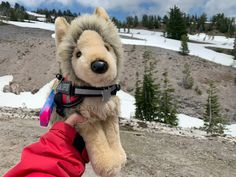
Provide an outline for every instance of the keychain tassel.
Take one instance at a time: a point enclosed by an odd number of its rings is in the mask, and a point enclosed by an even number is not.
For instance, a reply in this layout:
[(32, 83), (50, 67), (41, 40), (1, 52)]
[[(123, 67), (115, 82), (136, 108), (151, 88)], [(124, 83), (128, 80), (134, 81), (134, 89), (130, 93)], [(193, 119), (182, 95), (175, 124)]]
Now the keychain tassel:
[(52, 112), (54, 108), (54, 100), (56, 89), (62, 80), (63, 79), (59, 79), (55, 81), (53, 85), (52, 89), (43, 106), (40, 111), (39, 117), (40, 119), (40, 125), (42, 126), (46, 126), (44, 127), (48, 126)]
[(43, 107), (40, 112), (39, 119), (40, 117), (40, 125), (42, 126), (46, 126), (44, 127), (48, 126), (50, 119), (54, 106), (54, 100), (55, 94), (54, 90), (52, 90), (49, 95)]

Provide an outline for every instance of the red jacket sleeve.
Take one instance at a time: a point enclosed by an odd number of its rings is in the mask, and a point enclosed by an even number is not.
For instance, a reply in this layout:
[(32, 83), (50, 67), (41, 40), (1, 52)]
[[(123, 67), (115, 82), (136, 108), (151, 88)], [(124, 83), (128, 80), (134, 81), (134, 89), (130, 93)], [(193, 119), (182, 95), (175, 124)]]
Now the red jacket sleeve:
[(83, 174), (85, 169), (85, 165), (88, 161), (88, 158), (86, 149), (83, 150), (82, 154), (73, 146), (73, 142), (76, 135), (75, 129), (69, 125), (63, 122), (58, 122), (51, 128), (49, 132), (44, 135), (40, 138), (40, 141), (25, 147), (22, 153), (21, 161), (14, 167), (8, 172), (3, 177), (40, 177), (79, 177)]

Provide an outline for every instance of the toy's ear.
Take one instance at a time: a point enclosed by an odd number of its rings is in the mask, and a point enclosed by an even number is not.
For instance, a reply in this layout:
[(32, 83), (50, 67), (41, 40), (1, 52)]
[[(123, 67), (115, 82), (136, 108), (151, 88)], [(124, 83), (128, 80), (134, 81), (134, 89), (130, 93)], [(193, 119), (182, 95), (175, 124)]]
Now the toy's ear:
[(69, 25), (66, 20), (65, 18), (61, 17), (57, 17), (55, 21), (55, 36), (56, 46), (57, 48), (60, 43), (61, 43), (62, 39), (65, 35), (68, 30), (69, 26)]
[(94, 13), (94, 14), (99, 15), (97, 16), (104, 18), (107, 22), (109, 20), (109, 16), (105, 10), (105, 9), (101, 7), (97, 7)]

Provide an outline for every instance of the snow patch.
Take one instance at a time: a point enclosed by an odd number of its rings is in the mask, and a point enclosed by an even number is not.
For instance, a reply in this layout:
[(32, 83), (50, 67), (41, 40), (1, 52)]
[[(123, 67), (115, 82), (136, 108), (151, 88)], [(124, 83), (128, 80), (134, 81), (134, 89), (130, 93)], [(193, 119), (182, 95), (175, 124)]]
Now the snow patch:
[(5, 93), (3, 92), (3, 88), (5, 85), (9, 85), (9, 83), (13, 80), (13, 76), (11, 75), (7, 76), (0, 77), (0, 98), (1, 96), (0, 102), (0, 106), (2, 107), (6, 106), (7, 107), (13, 107), (15, 108), (22, 107), (20, 108), (25, 107), (35, 109), (40, 108), (42, 107), (45, 101), (51, 87), (52, 87), (53, 81), (52, 81), (41, 88), (37, 93), (33, 94), (30, 92), (22, 92), (18, 95), (17, 95), (13, 93)]
[(55, 31), (55, 25), (52, 23), (48, 23), (35, 21), (21, 22), (11, 21), (7, 21), (3, 20), (4, 23), (10, 24), (21, 27), (36, 28), (48, 30), (53, 31)]
[[(233, 56), (220, 53), (217, 52), (206, 48), (204, 47), (215, 47), (231, 49), (233, 48), (233, 38), (227, 38), (220, 36), (216, 36), (215, 35), (214, 40), (211, 40), (211, 44), (203, 44), (188, 42), (188, 46), (190, 51), (189, 55), (194, 55), (213, 62), (227, 66), (231, 66), (236, 67), (233, 63)], [(180, 51), (181, 43), (179, 40), (170, 39), (163, 37), (163, 33), (161, 32), (155, 32), (146, 30), (142, 30), (130, 29), (130, 34), (125, 33), (121, 33), (119, 34), (132, 38), (130, 39), (122, 39), (123, 44), (151, 46), (163, 48), (176, 51)], [(196, 35), (189, 35), (191, 40), (201, 42), (210, 42), (203, 38), (204, 34), (202, 34), (198, 36)], [(139, 40), (135, 39), (131, 39), (134, 38), (138, 38)]]
[(26, 11), (27, 14), (30, 15), (41, 18), (46, 18), (46, 15), (40, 14), (34, 12)]
[(234, 136), (236, 137), (236, 124), (230, 124), (232, 125), (228, 125), (226, 126), (227, 130), (226, 129), (225, 134), (229, 135)]
[(178, 121), (178, 126), (184, 128), (199, 128), (203, 126), (204, 125), (204, 121), (200, 119), (193, 117), (188, 116), (183, 114), (179, 114), (177, 115)]
[(120, 100), (120, 104), (121, 108), (120, 106), (121, 111), (120, 116), (122, 118), (128, 119), (128, 120), (132, 117), (134, 116), (135, 112), (135, 100), (133, 96), (123, 91), (119, 91), (118, 93), (117, 91), (117, 96), (118, 96)]

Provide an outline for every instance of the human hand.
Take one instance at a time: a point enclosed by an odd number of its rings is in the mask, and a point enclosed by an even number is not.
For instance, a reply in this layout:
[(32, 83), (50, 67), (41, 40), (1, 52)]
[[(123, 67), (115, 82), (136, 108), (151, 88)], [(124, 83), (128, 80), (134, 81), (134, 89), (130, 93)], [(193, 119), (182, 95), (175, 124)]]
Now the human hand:
[(72, 126), (73, 127), (74, 127), (78, 124), (83, 123), (86, 121), (87, 121), (87, 119), (77, 113), (74, 113), (70, 115), (65, 121), (65, 123), (66, 123)]

